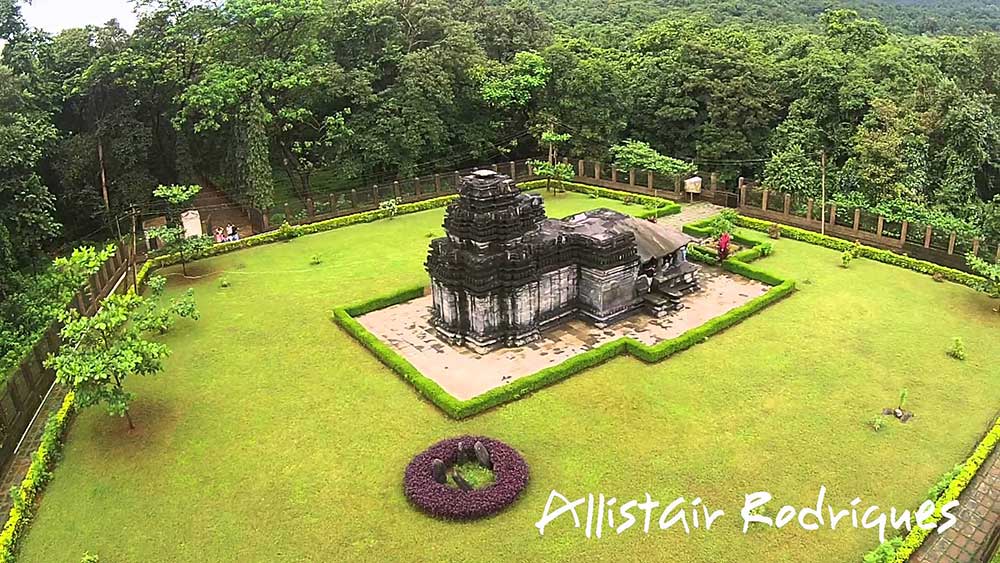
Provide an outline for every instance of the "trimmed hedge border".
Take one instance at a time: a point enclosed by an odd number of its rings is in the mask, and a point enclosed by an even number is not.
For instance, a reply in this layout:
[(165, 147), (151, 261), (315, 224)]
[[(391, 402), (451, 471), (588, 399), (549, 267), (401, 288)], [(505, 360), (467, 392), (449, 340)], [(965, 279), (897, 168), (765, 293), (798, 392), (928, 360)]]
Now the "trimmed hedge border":
[[(52, 477), (52, 471), (61, 457), (63, 441), (73, 415), (76, 411), (75, 395), (71, 390), (64, 399), (61, 408), (47, 420), (38, 448), (32, 456), (32, 461), (21, 484), (12, 490), (13, 504), (6, 522), (0, 534), (0, 563), (15, 563), (21, 539), (28, 528), (34, 516), (40, 496)], [(136, 286), (142, 287), (154, 266), (153, 261), (146, 261), (136, 273)], [(134, 287), (127, 289), (128, 294), (136, 293)]]
[[(303, 225), (282, 227), (263, 233), (249, 236), (238, 241), (219, 243), (200, 253), (189, 258), (188, 262), (267, 244), (289, 240), (305, 235), (328, 231), (352, 225), (371, 222), (390, 217), (389, 211), (376, 209)], [(577, 183), (564, 182), (563, 187), (569, 191), (597, 195), (604, 198), (627, 202), (634, 202), (648, 208), (634, 215), (638, 218), (656, 218), (680, 213), (682, 208), (679, 204), (668, 199), (620, 191)], [(444, 207), (457, 198), (457, 193), (417, 202), (402, 204), (397, 207), (396, 216), (419, 212)], [(175, 265), (181, 262), (179, 254), (169, 254), (150, 259), (147, 264), (152, 263), (152, 267), (157, 268)], [(526, 191), (542, 188), (546, 185), (544, 179), (519, 183), (519, 189)]]
[[(436, 517), (454, 520), (468, 520), (481, 518), (498, 513), (513, 503), (527, 485), (529, 478), (529, 468), (523, 457), (512, 447), (498, 440), (481, 436), (461, 436), (444, 440), (433, 445), (414, 457), (405, 470), (404, 479), (404, 494), (411, 502), (425, 512)], [(432, 472), (433, 459), (441, 459), (447, 467), (457, 464), (459, 444), (471, 445), (481, 441), (489, 453), (496, 482), (480, 490), (463, 491), (435, 481)]]
[[(434, 381), (425, 376), (401, 355), (361, 325), (354, 317), (379, 309), (402, 303), (423, 295), (425, 291), (423, 286), (405, 289), (399, 292), (347, 307), (333, 310), (333, 320), (385, 365), (410, 384), (424, 397), (454, 419), (463, 419), (515, 400), (621, 355), (629, 354), (647, 363), (657, 363), (676, 353), (685, 350), (734, 325), (794, 292), (796, 287), (795, 280), (785, 280), (749, 264), (730, 258), (721, 265), (724, 269), (773, 286), (768, 292), (672, 339), (650, 346), (626, 336), (572, 357), (560, 363), (463, 401), (452, 396)], [(689, 256), (710, 263), (716, 262), (710, 257), (703, 258), (697, 249)]]
[[(1000, 417), (964, 464), (962, 469), (952, 480), (936, 501), (935, 512), (929, 522), (937, 523), (942, 519), (941, 510), (947, 503), (957, 500), (1000, 441)], [(978, 290), (985, 281), (977, 276), (889, 251), (861, 245), (858, 256), (929, 275), (940, 274), (946, 279)], [(854, 243), (799, 228), (778, 224), (782, 235), (788, 238), (841, 251), (853, 250), (857, 248)], [(751, 249), (739, 252), (722, 265), (727, 269), (767, 283), (766, 279), (770, 274), (756, 269), (745, 262), (761, 257), (766, 242), (757, 244)], [(920, 527), (915, 527), (904, 538), (889, 563), (905, 563), (919, 549), (931, 532)], [(741, 227), (766, 233), (773, 222), (740, 216), (736, 224)], [(684, 225), (684, 232), (692, 236), (704, 238), (709, 236), (708, 226), (712, 218)], [(694, 246), (697, 257), (711, 259), (711, 255), (704, 248)], [(734, 240), (742, 244), (750, 239), (734, 236)], [(885, 542), (867, 555), (871, 556), (889, 542)]]
[[(940, 274), (944, 279), (979, 290), (986, 281), (978, 276), (893, 252), (869, 246), (861, 245), (857, 256), (865, 258), (929, 275)], [(792, 239), (841, 251), (851, 250), (856, 248), (853, 242), (790, 226), (778, 224), (782, 236)], [(766, 232), (773, 222), (740, 216), (736, 224), (741, 227), (757, 231)], [(695, 224), (694, 229), (705, 225)], [(685, 232), (692, 234), (685, 226)]]
[(18, 547), (22, 538), (33, 518), (39, 497), (51, 478), (51, 471), (61, 455), (63, 444), (63, 439), (75, 409), (75, 396), (71, 391), (66, 396), (60, 409), (50, 417), (45, 426), (39, 447), (33, 455), (32, 460), (25, 477), (19, 486), (12, 490), (13, 504), (7, 521), (0, 533), (0, 563), (13, 563), (16, 559)]
[[(562, 186), (565, 190), (630, 203), (640, 204), (648, 209), (633, 216), (641, 219), (662, 217), (677, 214), (682, 211), (682, 206), (674, 201), (664, 198), (616, 190), (572, 182), (563, 182)], [(518, 184), (519, 188), (524, 191), (546, 188), (546, 180), (534, 180)]]
[[(942, 518), (941, 509), (950, 502), (956, 501), (969, 484), (985, 461), (1000, 442), (1000, 418), (997, 418), (992, 428), (978, 445), (970, 456), (965, 462), (962, 469), (954, 478), (936, 501), (934, 514), (926, 523), (938, 523)], [(927, 530), (917, 526), (912, 529), (904, 538), (901, 545), (896, 551), (890, 563), (905, 563), (921, 546), (933, 530)]]
[[(249, 236), (238, 241), (218, 243), (207, 250), (189, 258), (189, 262), (230, 252), (277, 242), (290, 240), (304, 235), (318, 233), (352, 225), (371, 222), (391, 217), (387, 210), (371, 210), (304, 225), (283, 227), (263, 233)], [(412, 203), (403, 204), (397, 207), (397, 216), (443, 207), (459, 196), (454, 194)], [(156, 268), (174, 265), (180, 263), (180, 257), (177, 253), (157, 257), (150, 260)]]

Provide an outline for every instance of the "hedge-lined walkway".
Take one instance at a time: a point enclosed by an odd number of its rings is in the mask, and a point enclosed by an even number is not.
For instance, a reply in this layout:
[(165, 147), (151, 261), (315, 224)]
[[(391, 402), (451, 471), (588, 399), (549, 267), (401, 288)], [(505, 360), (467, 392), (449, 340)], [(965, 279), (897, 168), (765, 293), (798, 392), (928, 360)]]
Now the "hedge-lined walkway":
[(911, 559), (911, 563), (980, 563), (985, 557), (986, 543), (993, 532), (1000, 524), (1000, 448), (996, 448), (979, 472), (959, 498), (958, 524), (941, 534), (932, 533), (924, 544)]
[(0, 512), (5, 520), (13, 504), (12, 495), (6, 494), (23, 481), (31, 464), (32, 458), (39, 447), (46, 423), (52, 415), (60, 409), (68, 391), (57, 384), (41, 406), (34, 422), (28, 430), (21, 446), (3, 473), (0, 489), (3, 493), (0, 497)]

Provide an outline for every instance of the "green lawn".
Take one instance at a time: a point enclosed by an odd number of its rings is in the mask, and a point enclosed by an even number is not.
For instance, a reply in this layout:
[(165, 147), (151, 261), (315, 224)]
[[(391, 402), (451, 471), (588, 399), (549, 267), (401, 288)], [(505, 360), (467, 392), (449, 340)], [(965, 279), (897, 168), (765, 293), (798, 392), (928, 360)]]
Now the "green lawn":
[[(347, 228), (205, 260), (189, 267), (203, 319), (182, 323), (165, 339), (174, 351), (162, 376), (132, 383), (138, 432), (127, 434), (124, 422), (94, 410), (81, 413), (71, 429), (65, 452), (23, 548), (23, 562), (77, 562), (86, 550), (112, 562), (257, 561), (739, 561), (854, 562), (877, 542), (872, 532), (844, 528), (807, 532), (795, 526), (741, 533), (739, 513), (745, 492), (771, 491), (778, 502), (810, 506), (822, 483), (840, 508), (857, 495), (880, 505), (913, 509), (940, 474), (964, 459), (1000, 405), (1000, 320), (986, 298), (958, 285), (935, 283), (930, 277), (861, 259), (842, 270), (838, 252), (782, 239), (761, 266), (800, 281), (802, 291), (705, 343), (654, 366), (623, 357), (521, 400), (461, 422), (448, 419), (331, 323), (332, 308), (426, 281), (423, 269), (428, 233), (441, 234), (442, 209)], [(532, 468), (532, 479), (522, 498), (508, 511), (479, 523), (436, 522), (411, 508), (402, 494), (402, 474), (411, 457), (435, 441), (461, 433), (479, 433), (501, 438), (520, 450)], [(660, 500), (698, 496), (727, 514), (709, 531), (654, 530), (643, 536), (640, 528), (589, 540), (564, 517), (540, 536), (534, 527), (553, 488), (573, 498), (600, 491), (627, 500), (648, 492)], [(891, 404), (906, 386), (916, 420), (874, 434), (863, 422)], [(547, 203), (551, 215), (561, 216), (609, 202), (566, 193)], [(962, 363), (944, 355), (952, 336), (964, 338), (970, 358)], [(174, 274), (171, 291), (189, 286)], [(320, 266), (308, 265), (314, 253), (324, 260)], [(219, 277), (226, 277), (233, 286), (221, 290)]]

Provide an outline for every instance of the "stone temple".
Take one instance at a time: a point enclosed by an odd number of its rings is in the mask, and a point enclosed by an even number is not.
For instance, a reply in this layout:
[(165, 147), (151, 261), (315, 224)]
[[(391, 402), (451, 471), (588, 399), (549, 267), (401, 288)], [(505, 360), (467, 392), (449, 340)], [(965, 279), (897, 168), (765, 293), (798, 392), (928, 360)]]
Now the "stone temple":
[(609, 209), (597, 209), (559, 220), (547, 219), (541, 196), (521, 193), (510, 178), (490, 170), (478, 170), (460, 180), (459, 198), (449, 205), (444, 223), (447, 236), (432, 241), (426, 266), (432, 281), (433, 310), (432, 321), (438, 334), (453, 345), (466, 345), (481, 353), (500, 346), (520, 346), (539, 338), (541, 331), (574, 317), (583, 318), (602, 328), (638, 310), (659, 317), (681, 308), (684, 293), (698, 289), (698, 267), (686, 261), (687, 246), (693, 239), (673, 228), (652, 221), (633, 218)]

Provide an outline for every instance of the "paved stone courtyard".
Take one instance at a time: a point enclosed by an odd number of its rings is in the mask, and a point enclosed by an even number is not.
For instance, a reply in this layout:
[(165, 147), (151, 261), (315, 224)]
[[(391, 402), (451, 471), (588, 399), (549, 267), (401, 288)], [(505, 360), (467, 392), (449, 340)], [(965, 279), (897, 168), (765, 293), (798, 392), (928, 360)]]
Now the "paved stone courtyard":
[(605, 329), (600, 329), (580, 320), (572, 320), (544, 332), (541, 339), (524, 347), (497, 349), (483, 356), (463, 347), (454, 347), (439, 339), (430, 326), (431, 297), (427, 296), (361, 316), (358, 321), (371, 332), (390, 345), (423, 374), (436, 382), (449, 393), (460, 400), (465, 400), (562, 362), (571, 357), (622, 337), (630, 337), (650, 345), (673, 338), (761, 295), (770, 288), (766, 285), (714, 268), (703, 268), (701, 290), (685, 297), (685, 308), (661, 319), (638, 313)]
[(957, 513), (958, 524), (941, 534), (932, 532), (920, 549), (911, 558), (911, 563), (980, 563), (988, 560), (987, 542), (993, 533), (1000, 528), (1000, 447), (998, 447), (985, 462), (967, 488), (959, 498), (960, 505)]

